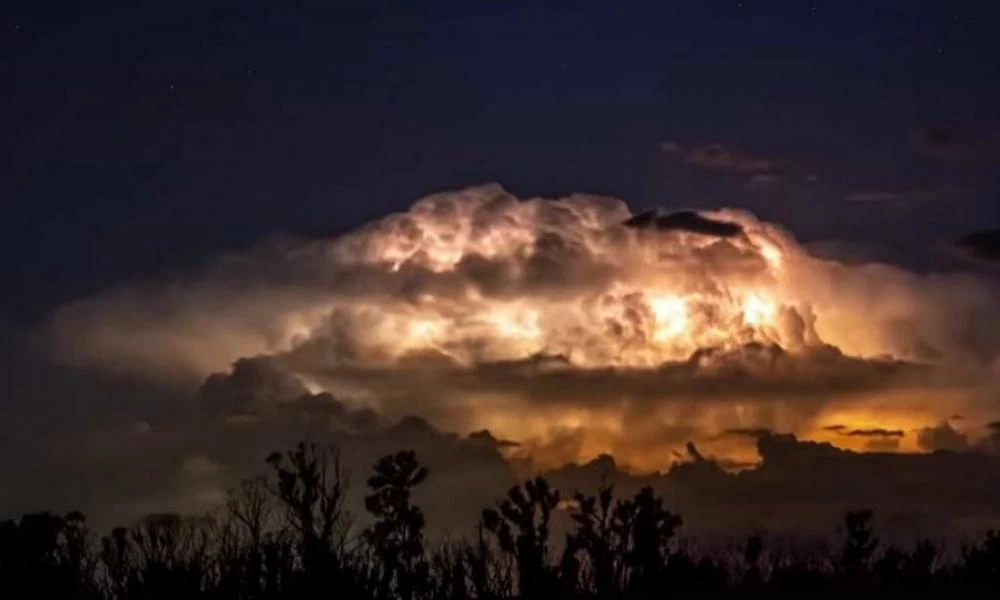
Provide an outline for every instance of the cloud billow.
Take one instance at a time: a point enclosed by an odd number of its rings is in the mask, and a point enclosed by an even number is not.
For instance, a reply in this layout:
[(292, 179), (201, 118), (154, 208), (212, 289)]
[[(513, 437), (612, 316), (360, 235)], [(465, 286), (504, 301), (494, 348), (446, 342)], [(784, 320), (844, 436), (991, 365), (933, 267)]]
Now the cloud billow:
[[(1000, 327), (989, 316), (999, 295), (994, 283), (971, 275), (919, 275), (884, 264), (845, 264), (813, 257), (786, 231), (738, 210), (633, 213), (618, 199), (578, 194), (564, 198), (519, 200), (495, 184), (424, 197), (411, 208), (330, 240), (283, 240), (221, 258), (176, 279), (128, 285), (63, 306), (50, 321), (50, 339), (62, 360), (151, 378), (200, 385), (204, 410), (224, 420), (267, 420), (272, 405), (326, 407), (339, 428), (357, 434), (414, 414), (443, 429), (467, 432), (483, 430), (518, 444), (504, 448), (507, 457), (543, 468), (609, 453), (632, 468), (656, 470), (668, 466), (674, 452), (692, 440), (739, 463), (754, 460), (756, 449), (748, 436), (720, 436), (725, 430), (777, 430), (826, 439), (850, 448), (921, 450), (915, 437), (895, 433), (933, 423), (955, 412), (991, 418), (983, 402), (997, 376), (989, 369), (1000, 349)], [(830, 420), (847, 421), (843, 431), (824, 430)]]

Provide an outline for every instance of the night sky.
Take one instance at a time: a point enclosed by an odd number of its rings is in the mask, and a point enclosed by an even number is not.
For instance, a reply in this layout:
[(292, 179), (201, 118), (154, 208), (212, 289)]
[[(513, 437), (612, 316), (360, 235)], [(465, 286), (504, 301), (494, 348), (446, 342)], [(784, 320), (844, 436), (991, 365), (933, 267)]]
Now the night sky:
[[(329, 235), (406, 206), (424, 193), (495, 180), (521, 197), (582, 191), (622, 197), (635, 208), (744, 206), (828, 251), (903, 261), (918, 269), (942, 264), (940, 247), (958, 236), (1000, 222), (997, 172), (1000, 44), (995, 31), (996, 8), (989, 2), (729, 2), (532, 2), (491, 5), (468, 2), (246, 2), (14, 2), (0, 10), (0, 47), (3, 78), (0, 195), (3, 199), (1, 266), (7, 291), (0, 302), (3, 320), (20, 324), (43, 318), (57, 304), (117, 282), (195, 264), (219, 250), (240, 249), (279, 231), (311, 236)], [(738, 169), (700, 167), (663, 151), (664, 141), (690, 147), (713, 144), (772, 163), (764, 178)]]
[[(925, 498), (878, 487), (896, 473), (926, 486), (931, 512), (986, 490), (994, 507), (1000, 486), (961, 490), (995, 472), (1000, 446), (1000, 280), (1000, 42), (997, 3), (985, 1), (626, 1), (90, 2), (6, 2), (0, 8), (0, 240), (0, 515), (51, 506), (92, 510), (101, 526), (154, 509), (200, 510), (223, 497), (224, 486), (262, 466), (261, 457), (330, 416), (359, 463), (408, 443), (433, 457), (450, 499), (471, 488), (488, 501), (516, 467), (546, 468), (614, 451), (654, 468), (712, 461), (726, 499), (750, 493), (719, 466), (756, 465), (775, 502), (805, 497), (811, 505), (787, 510), (837, 510), (857, 489), (890, 506)], [(454, 324), (455, 281), (522, 300), (557, 321), (566, 306), (609, 282), (603, 258), (634, 256), (608, 239), (656, 239), (620, 227), (632, 213), (588, 195), (563, 204), (514, 202), (512, 198), (565, 197), (576, 192), (623, 199), (632, 210), (747, 209), (721, 224), (693, 212), (639, 221), (680, 239), (676, 272), (691, 296), (649, 298), (653, 336), (690, 335), (695, 355), (738, 365), (705, 378), (676, 356), (635, 354), (624, 364), (601, 355), (545, 380), (523, 376), (554, 337), (598, 324), (584, 319), (575, 329), (526, 323), (499, 300), (471, 312), (499, 319), (482, 338), (454, 342), (470, 356), (456, 380), (404, 331), (420, 324), (425, 338)], [(438, 192), (468, 189), (440, 200), (446, 210), (496, 196), (514, 240), (531, 238), (528, 251), (484, 259), (444, 266), (369, 259), (394, 238), (393, 219), (379, 221), (364, 233), (375, 250), (347, 261), (339, 236)], [(787, 267), (791, 283), (760, 289), (813, 298), (825, 338), (815, 334), (812, 304), (798, 314), (796, 345), (745, 343), (714, 355), (685, 304), (704, 290), (756, 284)], [(383, 343), (385, 321), (360, 319), (368, 307), (410, 316), (412, 291), (432, 290), (439, 321), (402, 320), (389, 337), (399, 351), (378, 378), (350, 369), (385, 356), (367, 347), (341, 373), (350, 384), (390, 381), (357, 404), (316, 383), (357, 345)], [(714, 297), (754, 336), (787, 315), (782, 297)], [(787, 456), (848, 456), (842, 473), (780, 471)], [(685, 232), (727, 238), (709, 249), (690, 244)], [(535, 439), (500, 440), (534, 417)], [(516, 403), (485, 407), (461, 386)], [(867, 452), (920, 454), (902, 467)], [(760, 221), (779, 224), (803, 245), (765, 245), (785, 238)], [(509, 456), (523, 441), (550, 462)], [(855, 491), (817, 485), (858, 477)], [(638, 272), (623, 258), (615, 277)], [(475, 355), (490, 344), (511, 354)], [(711, 503), (692, 492), (691, 511)], [(357, 318), (335, 319), (334, 303)], [(579, 474), (568, 465), (560, 475), (572, 483)], [(608, 227), (588, 230), (596, 213)]]

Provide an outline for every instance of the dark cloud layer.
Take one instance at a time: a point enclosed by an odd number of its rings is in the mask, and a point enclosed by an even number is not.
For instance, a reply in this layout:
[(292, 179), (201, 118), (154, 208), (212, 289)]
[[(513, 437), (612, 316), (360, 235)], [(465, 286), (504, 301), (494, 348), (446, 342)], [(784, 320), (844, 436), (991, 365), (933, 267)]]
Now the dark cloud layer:
[(957, 248), (973, 258), (990, 261), (1000, 261), (1000, 229), (990, 229), (971, 233), (957, 240), (956, 244)]
[[(198, 512), (211, 509), (240, 478), (267, 471), (262, 459), (272, 450), (285, 448), (302, 438), (337, 445), (352, 481), (350, 508), (360, 515), (364, 475), (378, 456), (402, 448), (413, 448), (432, 473), (416, 500), (424, 507), (433, 532), (467, 533), (482, 508), (503, 495), (527, 466), (512, 455), (522, 449), (518, 440), (505, 440), (483, 430), (466, 435), (447, 432), (416, 416), (392, 419), (369, 409), (357, 409), (327, 393), (312, 394), (289, 382), (286, 374), (259, 358), (237, 362), (230, 374), (207, 379), (194, 402), (175, 402), (172, 409), (142, 421), (126, 418), (47, 439), (50, 454), (43, 461), (37, 456), (31, 468), (54, 474), (33, 498), (4, 495), (0, 510), (3, 514), (47, 506), (58, 509), (81, 508), (93, 516), (97, 527), (125, 521), (151, 510)], [(938, 452), (920, 455), (855, 453), (759, 428), (730, 428), (723, 435), (752, 440), (760, 462), (711, 455), (686, 440), (699, 432), (694, 428), (678, 428), (658, 434), (675, 437), (683, 453), (673, 458), (674, 466), (662, 472), (638, 474), (606, 454), (590, 462), (542, 470), (563, 491), (593, 491), (603, 483), (614, 483), (619, 494), (633, 493), (640, 485), (653, 484), (685, 518), (687, 534), (730, 535), (762, 528), (806, 536), (827, 534), (846, 508), (874, 507), (888, 534), (910, 535), (917, 530), (955, 536), (1000, 519), (1000, 488), (992, 475), (999, 465), (987, 445), (974, 446), (947, 423), (918, 433), (922, 444)], [(829, 427), (833, 431), (896, 441), (898, 432)], [(8, 469), (7, 485), (23, 480), (19, 470)]]
[(945, 421), (935, 426), (931, 426), (920, 429), (917, 433), (917, 441), (919, 446), (924, 449), (930, 451), (947, 451), (962, 452), (970, 449), (970, 443), (967, 435), (954, 429), (949, 422)]
[(897, 438), (902, 437), (906, 434), (901, 430), (891, 430), (879, 428), (872, 429), (854, 429), (846, 432), (845, 435), (856, 437), (874, 437)]
[(708, 218), (694, 211), (684, 211), (661, 215), (655, 211), (648, 211), (634, 216), (624, 221), (624, 225), (635, 228), (649, 228), (661, 231), (681, 231), (726, 238), (741, 234), (743, 230), (739, 224)]
[(989, 474), (1000, 465), (996, 457), (987, 454), (942, 452), (922, 455), (847, 452), (830, 445), (798, 440), (790, 435), (767, 434), (756, 438), (761, 464), (735, 474), (727, 473), (718, 461), (702, 456), (693, 448), (687, 459), (663, 474), (641, 477), (621, 472), (610, 457), (602, 457), (588, 464), (568, 466), (550, 473), (555, 484), (564, 488), (594, 490), (598, 481), (612, 481), (624, 494), (650, 483), (665, 493), (671, 504), (684, 515), (690, 531), (725, 535), (735, 530), (764, 529), (781, 532), (794, 532), (801, 536), (822, 535), (848, 507), (873, 507), (887, 534), (905, 538), (919, 531), (951, 536), (1000, 521), (1000, 484)]

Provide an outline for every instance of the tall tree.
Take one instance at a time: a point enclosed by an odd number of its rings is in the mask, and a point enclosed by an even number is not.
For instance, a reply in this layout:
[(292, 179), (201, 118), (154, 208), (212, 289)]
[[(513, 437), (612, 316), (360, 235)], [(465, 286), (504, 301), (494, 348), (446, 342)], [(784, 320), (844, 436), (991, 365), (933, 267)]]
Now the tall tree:
[(369, 478), (367, 483), (372, 492), (365, 497), (365, 507), (375, 518), (375, 523), (365, 530), (365, 538), (380, 560), (379, 579), (377, 591), (380, 598), (397, 597), (408, 600), (426, 591), (429, 584), (429, 572), (424, 550), (423, 529), (426, 521), (420, 508), (411, 504), (412, 490), (427, 478), (428, 470), (420, 465), (414, 451), (402, 451), (382, 457), (374, 466), (374, 475)]
[(552, 489), (545, 479), (538, 477), (533, 480), (526, 481), (523, 487), (515, 486), (508, 492), (508, 497), (499, 506), (499, 510), (484, 509), (482, 517), (484, 527), (495, 535), (502, 551), (515, 556), (518, 570), (518, 590), (521, 597), (537, 597), (549, 594), (554, 589), (555, 577), (547, 562), (551, 514), (558, 505), (560, 497), (559, 491)]

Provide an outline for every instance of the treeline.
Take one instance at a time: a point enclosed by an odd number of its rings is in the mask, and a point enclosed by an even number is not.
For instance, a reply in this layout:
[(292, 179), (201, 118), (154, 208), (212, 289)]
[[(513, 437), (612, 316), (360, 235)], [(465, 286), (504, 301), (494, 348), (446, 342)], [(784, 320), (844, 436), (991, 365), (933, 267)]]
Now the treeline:
[[(1000, 591), (1000, 534), (991, 530), (979, 544), (963, 547), (960, 556), (944, 561), (940, 547), (926, 540), (909, 549), (882, 547), (871, 528), (871, 511), (847, 512), (839, 549), (805, 555), (770, 547), (757, 535), (730, 552), (698, 553), (677, 542), (682, 518), (670, 511), (650, 487), (629, 498), (615, 498), (610, 487), (593, 496), (564, 497), (540, 477), (513, 488), (497, 507), (484, 509), (476, 532), (467, 540), (431, 543), (425, 537), (423, 512), (411, 502), (411, 492), (429, 476), (413, 452), (404, 451), (380, 458), (368, 480), (365, 507), (371, 518), (361, 528), (344, 509), (347, 481), (335, 451), (301, 443), (295, 449), (269, 456), (270, 477), (246, 481), (230, 493), (226, 506), (211, 516), (192, 518), (169, 514), (150, 515), (129, 528), (119, 527), (100, 539), (88, 530), (83, 514), (36, 513), (0, 524), (0, 598), (170, 599), (371, 598), (377, 599), (642, 598), (745, 596), (839, 597), (843, 595), (985, 593)], [(551, 531), (555, 511), (566, 510), (573, 524), (557, 541)]]

